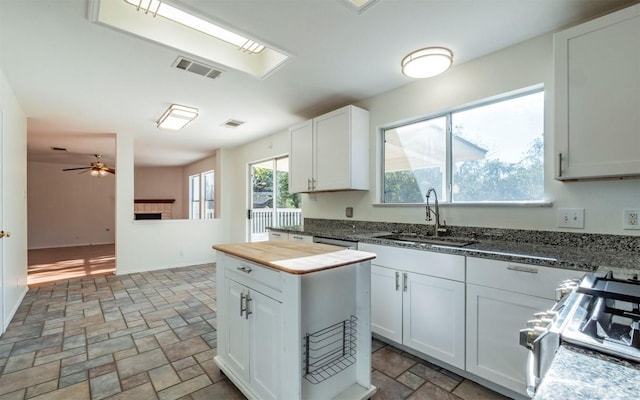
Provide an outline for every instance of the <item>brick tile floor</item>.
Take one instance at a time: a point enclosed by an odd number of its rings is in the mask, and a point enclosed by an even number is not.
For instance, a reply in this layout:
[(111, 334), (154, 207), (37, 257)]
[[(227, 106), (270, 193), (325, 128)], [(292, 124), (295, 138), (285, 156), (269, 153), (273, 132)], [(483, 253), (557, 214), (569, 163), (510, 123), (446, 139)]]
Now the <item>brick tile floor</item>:
[[(216, 350), (216, 316), (215, 265), (196, 266), (117, 276), (113, 275), (62, 281), (30, 289), (7, 330), (0, 340), (0, 400), (27, 399), (65, 400), (74, 399), (190, 399), (229, 400), (245, 398), (218, 369), (213, 361)], [(374, 339), (372, 359), (372, 381), (379, 388), (373, 400), (397, 399), (503, 399), (501, 395)]]

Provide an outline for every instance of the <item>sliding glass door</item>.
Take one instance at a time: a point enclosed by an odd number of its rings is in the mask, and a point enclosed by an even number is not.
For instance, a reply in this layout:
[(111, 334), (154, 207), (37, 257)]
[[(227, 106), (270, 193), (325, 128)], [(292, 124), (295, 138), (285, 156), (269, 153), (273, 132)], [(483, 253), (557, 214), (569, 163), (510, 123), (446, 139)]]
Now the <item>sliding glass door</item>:
[(288, 180), (289, 176), (288, 169), (288, 156), (257, 162), (250, 165), (249, 187), (250, 199), (250, 207), (247, 213), (249, 238), (250, 242), (268, 240), (268, 227), (277, 227), (301, 225), (301, 217), (300, 198), (299, 194), (292, 194), (288, 192)]

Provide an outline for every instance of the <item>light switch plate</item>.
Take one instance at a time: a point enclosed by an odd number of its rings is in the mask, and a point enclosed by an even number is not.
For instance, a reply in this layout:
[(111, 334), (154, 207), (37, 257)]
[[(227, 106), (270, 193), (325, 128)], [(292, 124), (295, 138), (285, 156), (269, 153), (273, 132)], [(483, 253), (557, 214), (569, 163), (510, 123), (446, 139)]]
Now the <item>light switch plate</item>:
[(558, 211), (558, 227), (580, 229), (584, 229), (584, 224), (585, 208), (559, 208)]

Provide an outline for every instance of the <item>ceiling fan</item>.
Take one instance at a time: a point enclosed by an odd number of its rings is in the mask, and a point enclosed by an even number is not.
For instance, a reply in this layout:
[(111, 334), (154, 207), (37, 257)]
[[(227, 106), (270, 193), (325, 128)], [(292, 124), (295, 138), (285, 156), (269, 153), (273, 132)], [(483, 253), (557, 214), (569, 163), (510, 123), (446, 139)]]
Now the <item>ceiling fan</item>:
[(96, 162), (91, 162), (90, 166), (86, 167), (68, 168), (62, 169), (62, 171), (85, 170), (80, 173), (89, 172), (92, 176), (96, 176), (100, 177), (105, 176), (110, 173), (115, 175), (115, 169), (108, 167), (105, 163), (100, 161), (102, 155), (98, 154), (93, 154), (96, 158)]

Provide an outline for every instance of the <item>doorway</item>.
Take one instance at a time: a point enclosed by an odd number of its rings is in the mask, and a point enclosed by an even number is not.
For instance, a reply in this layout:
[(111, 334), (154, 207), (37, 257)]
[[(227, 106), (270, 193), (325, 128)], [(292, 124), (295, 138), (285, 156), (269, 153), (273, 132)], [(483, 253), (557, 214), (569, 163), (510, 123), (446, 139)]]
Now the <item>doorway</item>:
[(251, 242), (268, 240), (268, 227), (299, 226), (302, 222), (301, 202), (299, 193), (289, 193), (289, 156), (284, 156), (250, 164), (249, 173), (249, 208), (247, 213), (249, 238)]

